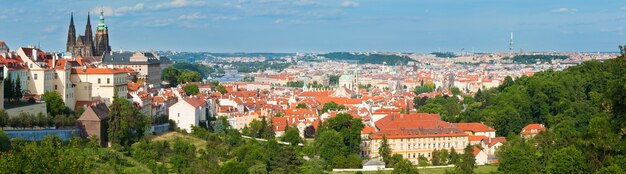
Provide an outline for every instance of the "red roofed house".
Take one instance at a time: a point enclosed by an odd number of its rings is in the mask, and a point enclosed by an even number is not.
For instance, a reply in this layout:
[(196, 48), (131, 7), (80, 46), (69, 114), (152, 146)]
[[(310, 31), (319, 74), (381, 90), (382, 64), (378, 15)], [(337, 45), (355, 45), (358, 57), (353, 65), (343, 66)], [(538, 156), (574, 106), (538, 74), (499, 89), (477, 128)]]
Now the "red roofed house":
[(375, 128), (371, 126), (365, 126), (361, 132), (361, 136), (362, 140), (360, 145), (361, 149), (361, 156), (369, 156), (371, 152), (370, 151), (371, 142), (369, 141), (370, 139), (370, 135), (374, 133), (375, 132)]
[(496, 130), (482, 123), (456, 123), (453, 125), (455, 125), (460, 129), (469, 135), (474, 136), (483, 136), (491, 138), (495, 138), (496, 136)]
[(487, 153), (479, 148), (475, 146), (473, 148), (473, 154), (475, 158), (475, 163), (478, 165), (484, 165), (489, 163), (489, 161)]
[(533, 137), (541, 132), (546, 130), (546, 129), (543, 124), (529, 124), (522, 129), (521, 133), (520, 133), (523, 138), (533, 138)]
[(28, 90), (30, 94), (41, 95), (48, 91), (57, 91), (60, 95), (64, 102), (69, 108), (73, 109), (75, 105), (76, 100), (74, 84), (70, 79), (70, 73), (71, 69), (65, 60), (66, 59), (59, 59), (57, 54), (49, 54), (36, 48), (20, 48), (17, 53), (28, 70), (27, 72), (28, 88), (21, 87), (24, 90)]
[(87, 107), (80, 117), (76, 122), (77, 126), (81, 131), (81, 137), (87, 138), (93, 136), (97, 137), (99, 141), (101, 146), (107, 146), (108, 138), (106, 126), (106, 122), (108, 121), (109, 113), (109, 108), (103, 103), (92, 105)]
[(185, 130), (188, 132), (192, 132), (192, 126), (198, 126), (202, 122), (206, 121), (206, 101), (203, 99), (195, 97), (189, 97), (180, 100), (173, 105), (169, 107), (169, 119), (174, 120), (178, 128)]
[(467, 134), (452, 124), (441, 120), (438, 114), (415, 113), (411, 114), (397, 114), (393, 113), (375, 122), (375, 126), (379, 131), (371, 135), (370, 157), (374, 159), (379, 158), (378, 152), (383, 136), (387, 138), (393, 153), (402, 155), (406, 159), (415, 164), (418, 164), (418, 157), (422, 155), (430, 159), (435, 149), (449, 149), (453, 148), (458, 152), (463, 152), (463, 148), (469, 143)]
[(152, 98), (153, 98), (152, 94), (146, 91), (138, 91), (137, 93), (133, 94), (131, 94), (132, 100), (133, 102), (139, 110), (139, 111), (147, 116), (158, 116), (152, 114)]
[(125, 70), (117, 68), (87, 68), (86, 69), (82, 68), (76, 68), (71, 70), (71, 80), (76, 86), (76, 98), (80, 101), (91, 101), (98, 98), (110, 106), (116, 92), (119, 97), (126, 97), (127, 95), (128, 87), (127, 74)]

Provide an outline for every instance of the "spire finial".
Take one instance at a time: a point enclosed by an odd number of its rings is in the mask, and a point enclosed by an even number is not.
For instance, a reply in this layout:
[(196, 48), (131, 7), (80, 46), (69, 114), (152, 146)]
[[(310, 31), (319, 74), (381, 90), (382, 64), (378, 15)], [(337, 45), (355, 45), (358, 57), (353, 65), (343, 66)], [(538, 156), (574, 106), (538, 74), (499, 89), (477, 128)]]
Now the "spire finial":
[(70, 25), (74, 25), (73, 18), (73, 12), (71, 12), (71, 18)]

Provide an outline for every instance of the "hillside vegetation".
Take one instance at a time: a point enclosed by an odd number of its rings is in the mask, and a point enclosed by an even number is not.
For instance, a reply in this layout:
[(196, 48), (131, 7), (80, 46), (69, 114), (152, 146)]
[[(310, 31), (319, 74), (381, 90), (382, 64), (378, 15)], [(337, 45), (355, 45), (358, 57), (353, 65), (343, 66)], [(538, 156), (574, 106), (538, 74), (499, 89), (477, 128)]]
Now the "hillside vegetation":
[(401, 61), (402, 64), (406, 64), (410, 61), (414, 61), (413, 60), (405, 56), (390, 55), (376, 54), (356, 54), (345, 52), (336, 52), (332, 53), (322, 54), (319, 55), (331, 60), (337, 60), (356, 61), (360, 64), (365, 64), (369, 63), (374, 64), (383, 64), (384, 61), (387, 65), (394, 65)]

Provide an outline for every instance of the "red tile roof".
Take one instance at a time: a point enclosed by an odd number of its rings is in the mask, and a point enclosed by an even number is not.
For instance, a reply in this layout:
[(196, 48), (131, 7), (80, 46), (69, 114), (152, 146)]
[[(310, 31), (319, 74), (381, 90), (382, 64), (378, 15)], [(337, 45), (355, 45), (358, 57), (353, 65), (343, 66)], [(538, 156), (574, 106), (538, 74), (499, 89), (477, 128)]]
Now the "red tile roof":
[(477, 147), (474, 147), (473, 150), (473, 155), (476, 156), (480, 153), (481, 150)]
[[(529, 124), (522, 129), (521, 134), (526, 134), (524, 135), (533, 134), (537, 134), (546, 129), (543, 124)], [(535, 132), (531, 131), (534, 130), (535, 130)]]
[(361, 132), (361, 134), (370, 134), (375, 132), (375, 128), (371, 126), (365, 126)]
[(492, 128), (482, 123), (455, 123), (456, 126), (460, 129), (464, 131), (481, 132), (495, 132), (495, 129)]
[(439, 115), (437, 114), (415, 113), (417, 114), (391, 114), (377, 121), (375, 124), (380, 131), (371, 136), (372, 139), (380, 139), (384, 135), (388, 138), (406, 138), (429, 137), (467, 137), (468, 135), (448, 122), (442, 121)]
[(203, 99), (198, 98), (194, 97), (187, 97), (189, 98), (184, 98), (183, 100), (188, 103), (194, 107), (204, 107), (205, 105), (205, 100)]
[(76, 69), (72, 69), (72, 74), (114, 74), (125, 73), (127, 72), (123, 69), (115, 68), (87, 68), (86, 70), (82, 68), (74, 68)]

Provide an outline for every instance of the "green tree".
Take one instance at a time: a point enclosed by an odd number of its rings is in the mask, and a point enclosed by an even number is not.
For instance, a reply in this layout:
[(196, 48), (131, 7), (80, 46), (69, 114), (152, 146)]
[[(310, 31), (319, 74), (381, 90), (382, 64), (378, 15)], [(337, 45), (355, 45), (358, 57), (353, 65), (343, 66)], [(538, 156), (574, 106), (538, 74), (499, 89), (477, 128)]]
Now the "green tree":
[(364, 125), (360, 118), (353, 118), (350, 114), (346, 114), (340, 113), (334, 117), (327, 119), (323, 129), (327, 130), (331, 129), (336, 131), (340, 133), (343, 139), (343, 142), (346, 148), (344, 152), (344, 156), (351, 154), (355, 154), (360, 152), (361, 134), (362, 128), (363, 130)]
[(326, 161), (332, 161), (335, 157), (340, 155), (343, 156), (344, 154), (343, 152), (345, 148), (341, 134), (334, 130), (327, 130), (322, 132), (316, 140), (315, 143), (319, 153), (320, 157)]
[(15, 89), (13, 85), (13, 80), (12, 82), (11, 77), (9, 74), (4, 80), (3, 87), (4, 85), (4, 99), (10, 102), (14, 97), (13, 97), (15, 94)]
[(460, 162), (455, 166), (455, 171), (456, 169), (457, 173), (464, 174), (471, 174), (475, 173), (473, 171), (476, 167), (475, 156), (474, 158), (473, 152), (474, 146), (471, 146), (469, 145), (464, 148), (464, 152), (461, 156)]
[(547, 166), (549, 173), (560, 174), (560, 173), (567, 174), (590, 173), (587, 169), (587, 162), (582, 152), (581, 152), (571, 145), (570, 147), (566, 147), (555, 152), (554, 154), (550, 155)]
[(23, 90), (21, 84), (20, 76), (17, 76), (15, 83), (14, 81), (15, 87), (14, 92), (16, 93), (13, 96), (15, 101), (19, 101), (23, 96)]
[(329, 84), (332, 85), (338, 85), (339, 77), (341, 76), (335, 75), (331, 75), (327, 76), (329, 77)]
[(114, 144), (119, 144), (123, 146), (129, 146), (143, 137), (145, 131), (148, 123), (146, 117), (142, 114), (127, 100), (116, 95), (113, 101), (109, 107), (110, 113), (109, 111), (108, 127), (107, 129), (109, 141)]
[(272, 171), (272, 173), (275, 172), (293, 174), (300, 173), (300, 169), (299, 167), (303, 164), (303, 160), (299, 157), (299, 155), (296, 151), (293, 146), (281, 146), (279, 150), (281, 152), (270, 160), (270, 164)]
[(301, 137), (300, 138), (300, 133), (298, 129), (294, 126), (295, 127), (290, 127), (286, 128), (285, 133), (285, 134), (282, 138), (281, 136), (281, 141), (288, 142), (293, 145), (295, 146), (299, 144), (299, 143), (303, 143), (303, 141)]
[(461, 94), (461, 90), (458, 88), (454, 87), (450, 89), (453, 95), (456, 96)]
[(440, 152), (436, 149), (431, 153), (431, 163), (433, 166), (437, 166), (441, 165), (440, 160), (441, 160), (440, 156)]
[(224, 163), (224, 164), (220, 169), (220, 173), (223, 174), (247, 174), (247, 170), (248, 171), (244, 163), (241, 163), (233, 159)]
[(9, 125), (9, 117), (8, 113), (4, 110), (0, 110), (0, 128), (5, 127)]
[(216, 90), (222, 94), (226, 94), (228, 92), (225, 87), (226, 86), (220, 85), (216, 87)]
[(391, 167), (391, 154), (392, 152), (390, 147), (389, 146), (388, 141), (385, 135), (383, 135), (380, 145), (378, 149), (380, 156), (385, 164), (389, 167)]
[(163, 76), (161, 78), (166, 81), (171, 85), (169, 86), (177, 86), (179, 83), (178, 79), (180, 75), (180, 71), (172, 66), (171, 66), (164, 69), (163, 70), (161, 75)]
[(11, 144), (10, 140), (8, 136), (4, 131), (0, 129), (0, 153), (9, 151), (11, 148)]
[(302, 109), (306, 109), (307, 107), (308, 106), (304, 103), (298, 103), (296, 107), (297, 108)]
[(447, 165), (448, 163), (449, 157), (450, 155), (447, 149), (441, 149), (440, 154), (440, 164), (443, 165)]
[(197, 85), (193, 84), (186, 84), (183, 88), (183, 89), (187, 95), (197, 95), (199, 93), (199, 89)]
[(201, 81), (202, 79), (201, 75), (197, 72), (188, 70), (181, 70), (177, 81), (180, 83), (197, 82)]
[(394, 166), (393, 167), (394, 169), (392, 173), (395, 174), (419, 174), (419, 172), (417, 168), (409, 161), (405, 159), (401, 159), (400, 161), (396, 162)]
[(416, 86), (414, 89), (414, 93), (417, 95), (424, 93), (433, 92), (435, 89), (435, 84), (431, 82), (427, 82), (420, 86)]
[(518, 174), (525, 174), (540, 173), (537, 169), (539, 159), (536, 156), (536, 149), (532, 145), (527, 142), (525, 142), (521, 139), (517, 138), (508, 141), (505, 145), (501, 147), (498, 153), (500, 165), (498, 165), (498, 171), (505, 173)]
[(253, 165), (248, 168), (248, 174), (267, 174), (267, 168), (265, 164), (260, 162)]
[(313, 158), (304, 163), (302, 167), (300, 168), (303, 174), (323, 174), (324, 172), (325, 161), (323, 159), (319, 159)]
[(66, 106), (60, 94), (56, 91), (48, 91), (44, 93), (42, 97), (43, 97), (46, 103), (47, 112), (54, 116), (57, 116), (65, 113), (66, 109)]
[(339, 105), (333, 101), (331, 101), (326, 103), (325, 103), (322, 108), (321, 113), (325, 113), (329, 111), (330, 110), (334, 111), (338, 110), (342, 110), (345, 109), (345, 106), (341, 105)]

